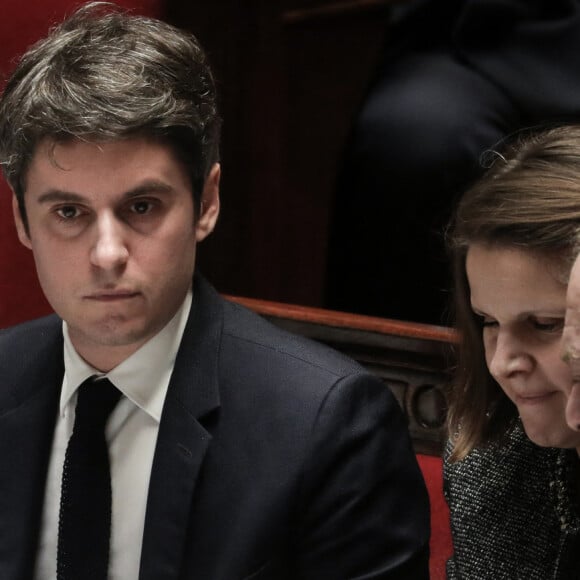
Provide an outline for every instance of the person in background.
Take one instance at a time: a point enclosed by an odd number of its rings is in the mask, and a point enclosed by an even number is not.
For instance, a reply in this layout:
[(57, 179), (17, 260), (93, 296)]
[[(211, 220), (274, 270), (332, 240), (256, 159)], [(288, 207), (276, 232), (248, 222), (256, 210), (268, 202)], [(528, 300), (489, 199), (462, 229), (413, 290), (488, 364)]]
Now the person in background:
[(212, 73), (202, 48), (191, 35), (154, 19), (129, 15), (105, 2), (87, 4), (22, 55), (0, 98), (0, 163), (13, 194), (12, 206), (19, 239), (33, 254), (41, 286), (56, 314), (0, 332), (0, 578), (153, 580), (311, 579), (427, 579), (430, 506), (401, 410), (386, 385), (352, 361), (328, 349), (279, 330), (247, 310), (223, 299), (195, 269), (196, 246), (211, 234), (220, 213), (219, 117)]
[(459, 336), (457, 373), (449, 399), (449, 435), (444, 464), (444, 488), (450, 510), (454, 552), (448, 563), (449, 579), (576, 579), (580, 565), (579, 457), (580, 433), (567, 425), (565, 410), (572, 373), (561, 357), (561, 342), (566, 306), (567, 281), (575, 255), (575, 236), (580, 224), (580, 126), (562, 126), (520, 136), (497, 152), (488, 153), (488, 172), (461, 198), (448, 233), (455, 285), (455, 318)]
[(328, 246), (328, 273), (325, 305), (329, 308), (435, 324), (449, 324), (447, 307), (450, 276), (442, 232), (460, 195), (481, 175), (480, 156), (485, 150), (517, 130), (546, 123), (580, 121), (578, 58), (580, 51), (580, 1), (574, 0), (415, 0), (395, 3), (380, 63), (353, 126), (338, 178)]

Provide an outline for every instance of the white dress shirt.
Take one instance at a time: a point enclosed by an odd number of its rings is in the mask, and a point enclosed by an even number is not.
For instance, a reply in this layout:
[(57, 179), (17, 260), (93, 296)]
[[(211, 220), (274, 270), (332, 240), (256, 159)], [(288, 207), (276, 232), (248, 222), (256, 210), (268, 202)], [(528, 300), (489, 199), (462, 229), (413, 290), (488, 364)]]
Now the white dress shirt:
[(112, 487), (112, 515), (109, 570), (109, 580), (137, 580), (138, 576), (149, 482), (154, 453), (162, 410), (175, 360), (192, 303), (192, 296), (190, 291), (178, 312), (164, 328), (131, 356), (105, 375), (95, 370), (78, 355), (71, 343), (66, 323), (63, 323), (65, 372), (61, 392), (59, 413), (56, 424), (48, 473), (35, 578), (39, 580), (54, 580), (56, 576), (59, 508), (62, 470), (66, 449), (74, 424), (77, 389), (88, 377), (95, 375), (105, 376), (123, 393), (106, 426), (106, 437), (109, 443)]

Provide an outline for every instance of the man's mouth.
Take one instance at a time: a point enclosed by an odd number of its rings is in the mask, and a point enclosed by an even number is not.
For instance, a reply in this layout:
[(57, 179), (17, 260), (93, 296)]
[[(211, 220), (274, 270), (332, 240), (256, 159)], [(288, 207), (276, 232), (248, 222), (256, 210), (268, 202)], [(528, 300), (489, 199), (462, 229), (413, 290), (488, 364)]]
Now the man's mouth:
[(139, 292), (132, 291), (128, 290), (107, 290), (95, 292), (85, 296), (86, 299), (94, 301), (105, 302), (123, 301), (132, 299), (138, 296)]

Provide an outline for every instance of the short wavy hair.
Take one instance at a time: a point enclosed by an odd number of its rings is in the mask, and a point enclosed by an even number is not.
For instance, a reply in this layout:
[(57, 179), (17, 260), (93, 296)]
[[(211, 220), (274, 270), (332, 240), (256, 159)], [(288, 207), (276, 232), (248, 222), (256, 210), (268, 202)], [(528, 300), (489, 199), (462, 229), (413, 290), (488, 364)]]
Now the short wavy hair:
[(21, 213), (25, 220), (24, 195), (27, 170), (39, 142), (45, 139), (61, 142), (76, 139), (99, 142), (141, 136), (166, 141), (189, 170), (194, 201), (198, 208), (205, 180), (213, 164), (218, 160), (221, 119), (218, 112), (214, 78), (203, 50), (194, 36), (158, 20), (130, 14), (107, 2), (91, 2), (82, 7), (24, 54), (8, 80), (0, 100), (0, 162), (4, 175), (17, 197)]
[(450, 460), (458, 460), (466, 456), (472, 449), (501, 439), (517, 416), (517, 410), (490, 374), (486, 364), (481, 324), (471, 309), (470, 292), (465, 265), (468, 248), (475, 243), (502, 248), (518, 248), (546, 257), (561, 266), (562, 281), (566, 282), (578, 248), (577, 243), (580, 224), (580, 126), (561, 126), (525, 133), (512, 140), (500, 151), (485, 154), (490, 166), (486, 174), (460, 200), (448, 233), (448, 246), (451, 254), (455, 284), (454, 297), (455, 324), (460, 335), (456, 378), (449, 397), (449, 431), (455, 445)]

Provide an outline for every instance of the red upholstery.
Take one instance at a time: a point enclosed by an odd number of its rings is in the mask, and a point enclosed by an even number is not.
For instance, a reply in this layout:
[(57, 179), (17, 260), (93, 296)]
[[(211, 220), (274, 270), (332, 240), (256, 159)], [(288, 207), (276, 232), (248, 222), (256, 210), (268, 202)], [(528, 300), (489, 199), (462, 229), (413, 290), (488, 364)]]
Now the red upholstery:
[(430, 580), (445, 580), (446, 576), (445, 569), (445, 563), (452, 552), (452, 547), (449, 523), (449, 511), (443, 495), (442, 484), (442, 459), (438, 457), (418, 454), (417, 458), (428, 488), (431, 505), (431, 534), (430, 549), (431, 553), (430, 564)]

